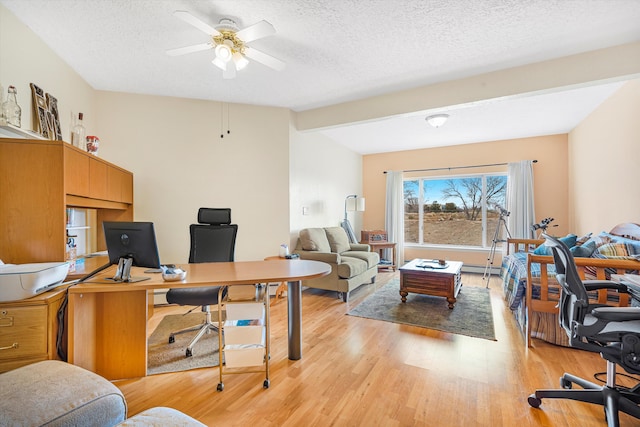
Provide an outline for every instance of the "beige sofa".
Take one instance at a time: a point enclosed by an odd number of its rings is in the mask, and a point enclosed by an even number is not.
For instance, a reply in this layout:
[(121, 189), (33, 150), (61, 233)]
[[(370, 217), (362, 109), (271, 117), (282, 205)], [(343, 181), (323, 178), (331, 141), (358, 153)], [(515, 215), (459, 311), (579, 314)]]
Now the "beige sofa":
[(56, 360), (45, 360), (28, 365), (0, 374), (0, 426), (43, 426), (54, 427), (77, 426), (108, 427), (149, 427), (153, 426), (174, 427), (206, 427), (204, 424), (175, 409), (164, 407), (151, 408), (127, 419), (127, 405), (124, 395), (116, 386), (99, 375), (77, 366)]
[(298, 254), (301, 259), (322, 261), (331, 265), (331, 273), (324, 277), (302, 281), (303, 286), (333, 291), (337, 291), (344, 302), (348, 301), (349, 292), (361, 285), (367, 283), (374, 283), (377, 272), (377, 268), (380, 260), (377, 252), (371, 252), (370, 246), (366, 244), (350, 244), (346, 232), (340, 227), (327, 227), (325, 228), (308, 228), (300, 231), (298, 241), (294, 253)]

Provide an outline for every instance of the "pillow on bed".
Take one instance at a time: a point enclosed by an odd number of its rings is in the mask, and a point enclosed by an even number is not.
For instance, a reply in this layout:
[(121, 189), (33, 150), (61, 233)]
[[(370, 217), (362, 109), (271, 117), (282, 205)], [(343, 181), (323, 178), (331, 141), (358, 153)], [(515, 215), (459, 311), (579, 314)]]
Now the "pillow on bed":
[(576, 240), (575, 246), (580, 246), (587, 242), (588, 242), (592, 235), (592, 233), (589, 233)]
[(609, 243), (599, 247), (597, 250), (599, 254), (604, 256), (608, 258), (619, 257), (627, 257), (629, 254), (627, 247), (624, 243)]
[(574, 257), (587, 257), (585, 258), (591, 257), (594, 252), (596, 248), (595, 242), (591, 241), (583, 244), (574, 246), (570, 248), (570, 250)]
[[(557, 239), (567, 245), (567, 247), (571, 248), (575, 246), (577, 239), (577, 235), (573, 234), (568, 234), (567, 236)], [(550, 248), (544, 244), (542, 244), (535, 249), (533, 253), (537, 255), (552, 255)]]
[(594, 242), (597, 249), (598, 248), (605, 244), (611, 243), (612, 241), (610, 235), (607, 234), (609, 233), (602, 232), (602, 233), (596, 236), (591, 237), (588, 241), (589, 242)]

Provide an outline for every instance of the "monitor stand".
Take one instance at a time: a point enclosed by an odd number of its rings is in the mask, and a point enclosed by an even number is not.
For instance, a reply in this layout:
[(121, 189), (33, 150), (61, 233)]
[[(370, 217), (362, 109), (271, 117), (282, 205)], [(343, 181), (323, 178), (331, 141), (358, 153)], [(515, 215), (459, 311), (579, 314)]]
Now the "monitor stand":
[(133, 262), (132, 258), (125, 257), (121, 257), (118, 263), (118, 267), (115, 276), (112, 278), (107, 278), (108, 281), (119, 282), (133, 283), (142, 281), (150, 279), (149, 277), (133, 277), (130, 275), (131, 269)]

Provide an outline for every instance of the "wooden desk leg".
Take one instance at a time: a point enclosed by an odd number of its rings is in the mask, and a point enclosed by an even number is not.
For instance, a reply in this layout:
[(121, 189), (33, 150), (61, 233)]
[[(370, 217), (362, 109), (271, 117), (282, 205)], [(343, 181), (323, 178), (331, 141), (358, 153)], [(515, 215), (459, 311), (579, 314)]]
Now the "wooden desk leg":
[(288, 303), (288, 358), (291, 360), (298, 360), (302, 358), (301, 346), (302, 344), (302, 310), (301, 281), (289, 281), (287, 295)]

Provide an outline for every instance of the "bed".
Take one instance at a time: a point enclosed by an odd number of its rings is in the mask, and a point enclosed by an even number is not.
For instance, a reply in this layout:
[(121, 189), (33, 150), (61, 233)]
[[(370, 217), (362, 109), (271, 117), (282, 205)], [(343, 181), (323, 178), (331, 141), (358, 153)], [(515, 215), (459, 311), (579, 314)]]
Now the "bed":
[[(501, 273), (504, 296), (525, 338), (526, 345), (530, 347), (534, 337), (557, 345), (569, 346), (568, 338), (558, 322), (558, 308), (559, 286), (555, 279), (555, 267), (552, 256), (544, 254), (540, 247), (544, 240), (540, 239), (511, 239), (507, 240), (507, 254), (503, 258)], [(633, 223), (625, 223), (615, 227), (609, 232), (604, 232), (591, 237), (584, 236), (583, 244), (592, 245), (596, 248), (589, 257), (575, 256), (576, 265), (583, 280), (597, 279), (602, 280), (611, 278), (611, 274), (639, 273), (640, 269), (640, 225)], [(617, 306), (626, 306), (632, 304), (628, 294), (618, 294), (611, 291), (601, 290), (590, 294), (591, 299), (600, 303)]]

